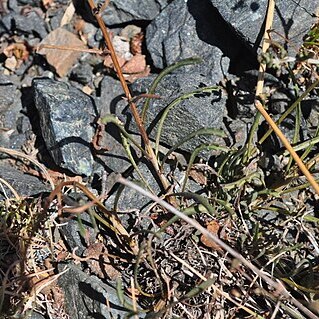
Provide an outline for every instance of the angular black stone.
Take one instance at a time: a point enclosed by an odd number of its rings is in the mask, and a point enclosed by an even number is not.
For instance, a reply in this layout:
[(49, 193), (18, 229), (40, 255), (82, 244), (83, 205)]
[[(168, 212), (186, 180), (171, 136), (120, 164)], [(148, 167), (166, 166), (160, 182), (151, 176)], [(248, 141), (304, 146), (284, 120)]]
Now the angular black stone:
[[(290, 41), (285, 43), (290, 49), (291, 53), (297, 53), (294, 47), (299, 47), (302, 43), (302, 39), (313, 24), (317, 22), (316, 12), (319, 5), (317, 0), (301, 0), (297, 1), (291, 0), (277, 0), (276, 2), (274, 19), (272, 28), (276, 31), (271, 33), (272, 40), (283, 45), (286, 38)], [(247, 44), (256, 49), (259, 47), (264, 31), (264, 22), (267, 10), (268, 0), (243, 1), (233, 0), (227, 0), (223, 1), (217, 0), (209, 0), (217, 9), (223, 18)]]
[[(226, 113), (226, 99), (219, 91), (211, 93), (199, 94), (184, 100), (169, 111), (163, 126), (160, 142), (167, 146), (173, 146), (189, 134), (201, 128), (223, 128), (223, 117)], [(156, 92), (162, 99), (153, 99), (150, 104), (145, 125), (149, 134), (150, 138), (154, 139), (157, 133), (158, 123), (163, 112), (167, 105), (175, 99), (185, 93), (193, 91), (202, 87), (214, 85), (209, 78), (201, 74), (195, 73), (181, 73), (168, 75), (161, 81)], [(204, 135), (193, 138), (184, 144), (179, 148), (185, 151), (191, 152), (199, 145), (205, 143), (223, 143), (220, 137)], [(136, 94), (148, 91), (149, 86), (154, 78), (151, 77), (135, 81), (132, 87)], [(125, 114), (128, 116), (128, 125), (130, 130), (137, 132), (136, 126), (133, 120), (130, 121), (131, 114), (128, 110)]]
[[(207, 0), (175, 0), (166, 7), (152, 22), (147, 28), (146, 37), (146, 43), (155, 67), (162, 69), (171, 64), (182, 59), (196, 56), (201, 58), (204, 62), (196, 68), (202, 73), (209, 75), (214, 82), (219, 82), (223, 77), (223, 72), (227, 72), (229, 67), (227, 58), (223, 58), (224, 55), (229, 58), (234, 68), (249, 69), (255, 64), (255, 56), (244, 44), (222, 18), (214, 6)], [(240, 64), (236, 63), (240, 58)]]
[(33, 80), (34, 98), (35, 105), (39, 113), (42, 134), (48, 150), (57, 165), (76, 174), (90, 176), (93, 169), (93, 159), (90, 148), (90, 143), (94, 135), (94, 131), (92, 123), (96, 114), (94, 103), (90, 97), (78, 90), (64, 83), (42, 78)]
[(144, 1), (136, 0), (112, 0), (103, 13), (103, 19), (107, 25), (112, 25), (137, 20), (147, 20), (149, 21), (155, 18), (156, 15), (168, 4), (169, 0), (142, 0)]

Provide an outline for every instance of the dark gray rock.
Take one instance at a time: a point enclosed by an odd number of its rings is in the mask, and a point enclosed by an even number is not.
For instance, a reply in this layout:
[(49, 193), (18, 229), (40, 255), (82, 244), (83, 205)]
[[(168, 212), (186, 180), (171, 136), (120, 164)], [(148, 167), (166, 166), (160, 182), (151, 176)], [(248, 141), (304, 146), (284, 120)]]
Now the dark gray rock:
[(50, 20), (50, 24), (51, 30), (54, 30), (60, 27), (60, 24), (63, 16), (65, 12), (65, 8), (57, 7), (51, 7), (47, 10), (46, 14)]
[[(6, 111), (14, 105), (16, 100), (19, 99), (20, 95), (15, 86), (10, 84), (6, 84), (4, 85), (0, 84), (0, 114), (5, 112)], [(18, 95), (18, 99), (17, 97)]]
[(22, 8), (18, 6), (18, 4), (17, 0), (9, 0), (7, 3), (7, 5), (8, 9), (9, 9), (17, 13), (19, 13), (19, 12), (21, 9)]
[(42, 134), (48, 150), (53, 159), (57, 165), (76, 174), (90, 176), (93, 169), (93, 157), (91, 153), (90, 144), (94, 135), (94, 131), (92, 124), (95, 116), (97, 115), (94, 103), (90, 97), (78, 90), (64, 83), (42, 78), (33, 80), (34, 98), (35, 105), (39, 113)]
[(77, 217), (79, 220), (75, 219), (69, 220), (66, 225), (61, 226), (59, 230), (60, 230), (61, 236), (67, 244), (70, 251), (72, 251), (77, 247), (76, 255), (82, 255), (88, 244), (83, 237), (80, 232), (80, 227), (83, 227), (87, 235), (89, 235), (89, 242), (94, 242), (95, 237), (94, 226), (92, 225), (92, 221), (89, 214), (83, 213)]
[[(229, 58), (231, 63), (230, 67), (234, 69), (244, 68), (251, 68), (255, 63), (255, 56), (246, 48), (242, 42), (227, 25), (220, 16), (217, 10), (206, 0), (175, 0), (166, 7), (154, 20), (147, 28), (146, 37), (146, 43), (155, 67), (161, 69), (177, 61), (194, 56), (202, 58), (203, 63), (196, 67), (202, 73), (207, 74), (212, 78), (214, 82), (218, 82), (223, 79), (223, 72), (228, 72), (228, 59), (222, 59), (223, 55)], [(240, 64), (236, 62), (240, 60)]]
[(16, 32), (24, 34), (31, 34), (35, 33), (39, 37), (42, 39), (47, 35), (47, 32), (45, 22), (36, 12), (30, 11), (26, 16), (16, 13), (12, 13), (8, 14), (2, 18), (1, 24), (6, 32)]
[(273, 114), (283, 114), (284, 112), (288, 107), (290, 101), (289, 97), (285, 93), (278, 91), (276, 91), (270, 96), (269, 101), (269, 111)]
[[(217, 0), (209, 0), (218, 10), (221, 15), (225, 20), (246, 43), (256, 50), (259, 47), (263, 34), (264, 21), (267, 10), (268, 0), (252, 0), (248, 1), (228, 0), (223, 1)], [(291, 53), (298, 53), (292, 48), (291, 44), (298, 47), (302, 42), (303, 37), (317, 20), (316, 14), (318, 6), (318, 1), (314, 0), (302, 0), (298, 1), (290, 0), (278, 0), (276, 3), (274, 22), (272, 28), (281, 35), (281, 37), (274, 33), (271, 33), (272, 40), (284, 45), (283, 37), (289, 40), (288, 46), (291, 47)]]
[[(106, 132), (103, 136), (101, 143), (104, 146), (109, 150), (103, 154), (97, 156), (103, 164), (104, 168), (109, 172), (117, 172), (122, 173), (128, 169), (131, 165), (130, 161), (127, 159), (127, 155), (124, 149), (118, 128), (113, 124), (107, 124), (106, 128)], [(127, 104), (123, 99), (123, 90), (119, 81), (109, 76), (105, 76), (101, 82), (99, 90), (101, 95), (95, 99), (100, 117), (102, 117), (108, 114), (119, 114)]]
[[(37, 178), (33, 176), (26, 174), (19, 170), (4, 163), (0, 163), (0, 177), (8, 182), (17, 192), (21, 196), (32, 196), (43, 192), (50, 191), (50, 187), (44, 184)], [(14, 196), (9, 189), (5, 185), (1, 185), (5, 188), (6, 194), (10, 197)], [(0, 199), (4, 199), (2, 187), (0, 190)]]
[(106, 9), (103, 14), (103, 19), (107, 25), (112, 25), (116, 24), (125, 23), (136, 20), (153, 20), (158, 13), (168, 4), (169, 0), (146, 0), (142, 1), (138, 0), (112, 0)]
[[(128, 212), (137, 210), (141, 211), (147, 207), (153, 201), (129, 187), (120, 187), (113, 195), (108, 198), (106, 205), (111, 209), (115, 208), (114, 206), (116, 197), (118, 197), (118, 201), (116, 204), (116, 210), (120, 212)], [(146, 185), (136, 170), (133, 171), (128, 178), (128, 179), (141, 186), (145, 189), (150, 190), (155, 194), (160, 194), (161, 190), (157, 180), (154, 177), (152, 172), (148, 166), (145, 162), (140, 162), (138, 165), (139, 172), (141, 173), (148, 185)], [(123, 223), (124, 227), (131, 227), (133, 223), (127, 220), (131, 217), (129, 213), (124, 214), (119, 216)]]
[(16, 86), (12, 84), (8, 84), (2, 85), (0, 83), (0, 145), (3, 147), (15, 149), (20, 149), (22, 144), (27, 140), (25, 134), (31, 127), (30, 123), (27, 117), (21, 113), (22, 109), (21, 97), (21, 93)]
[[(221, 92), (199, 94), (183, 101), (170, 110), (163, 126), (160, 142), (168, 146), (173, 146), (189, 134), (201, 128), (214, 128), (218, 129), (223, 127), (223, 117), (226, 113), (226, 99)], [(201, 87), (214, 85), (208, 78), (196, 72), (191, 74), (185, 73), (172, 74), (165, 77), (160, 83), (155, 93), (160, 95), (162, 99), (153, 99), (148, 110), (147, 117), (145, 124), (150, 137), (154, 139), (156, 135), (158, 124), (163, 111), (169, 103), (184, 93), (193, 91)], [(207, 136), (199, 136), (192, 139), (181, 146), (180, 149), (186, 151), (191, 152), (199, 145), (205, 143), (215, 143), (224, 144), (220, 137)], [(136, 81), (131, 88), (138, 93), (147, 92), (151, 83), (154, 78), (150, 77)], [(129, 111), (122, 112), (128, 117), (127, 124), (130, 130), (136, 132), (137, 129)]]
[[(97, 277), (93, 275), (88, 275), (75, 265), (69, 264), (68, 267), (69, 270), (58, 279), (58, 283), (64, 292), (65, 296), (65, 302), (66, 310), (70, 318), (79, 319), (87, 318), (88, 319), (99, 318), (103, 319), (120, 318), (124, 318), (127, 313), (121, 304), (117, 296), (117, 293), (115, 288), (105, 283)], [(143, 315), (139, 315), (139, 317), (144, 317)]]
[(17, 0), (18, 4), (22, 6), (24, 5), (28, 5), (36, 7), (41, 7), (41, 0)]
[(92, 74), (93, 69), (89, 64), (84, 62), (85, 63), (79, 63), (72, 68), (70, 79), (73, 80), (74, 80), (81, 84), (85, 85), (89, 83), (92, 79), (93, 73)]

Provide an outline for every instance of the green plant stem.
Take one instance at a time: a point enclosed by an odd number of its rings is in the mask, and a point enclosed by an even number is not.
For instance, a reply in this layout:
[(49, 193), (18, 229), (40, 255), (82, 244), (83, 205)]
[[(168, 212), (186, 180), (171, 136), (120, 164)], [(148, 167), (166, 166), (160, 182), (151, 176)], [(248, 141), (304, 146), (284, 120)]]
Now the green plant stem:
[[(212, 135), (220, 137), (226, 137), (226, 134), (221, 130), (216, 129), (212, 128), (203, 128), (191, 133), (185, 137), (172, 147), (169, 150), (163, 159), (161, 165), (165, 165), (164, 164), (169, 156), (177, 149), (183, 144), (190, 140), (191, 139), (197, 136), (206, 135)], [(228, 151), (228, 148), (223, 146), (217, 146), (216, 144), (216, 147), (220, 147), (220, 150), (227, 151)]]
[(219, 87), (214, 86), (212, 87), (206, 87), (195, 90), (196, 91), (186, 93), (182, 95), (174, 100), (167, 106), (162, 115), (159, 122), (158, 127), (156, 138), (155, 154), (158, 155), (159, 143), (163, 126), (164, 122), (167, 117), (167, 116), (171, 109), (175, 107), (184, 100), (188, 99), (191, 97), (195, 96), (196, 94), (205, 93), (205, 92), (209, 93), (213, 91), (218, 91)]
[[(168, 67), (163, 70), (157, 77), (152, 84), (149, 90), (150, 95), (154, 94), (157, 87), (161, 80), (167, 75), (177, 69), (183, 66), (199, 63), (202, 61), (200, 58), (193, 57), (191, 58), (185, 59), (175, 63)], [(149, 108), (150, 101), (151, 99), (150, 98), (146, 98), (141, 114), (142, 122), (145, 123), (146, 119), (146, 114)]]

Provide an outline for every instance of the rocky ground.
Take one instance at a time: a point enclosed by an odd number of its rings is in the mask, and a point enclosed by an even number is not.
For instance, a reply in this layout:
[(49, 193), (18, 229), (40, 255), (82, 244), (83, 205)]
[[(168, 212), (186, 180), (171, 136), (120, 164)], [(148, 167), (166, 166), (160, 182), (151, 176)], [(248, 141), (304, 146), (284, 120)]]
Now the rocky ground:
[[(275, 134), (268, 131), (268, 124), (258, 116), (254, 104), (259, 62), (266, 63), (264, 95), (268, 111), (294, 146), (314, 177), (318, 178), (318, 63), (319, 30), (317, 23), (318, 2), (313, 0), (277, 0), (268, 54), (260, 54), (268, 1), (158, 0), (97, 2), (93, 11), (86, 1), (46, 0), (0, 0), (0, 139), (1, 285), (0, 312), (4, 318), (262, 318), (318, 318), (318, 304), (318, 198)], [(250, 268), (240, 264), (225, 250), (185, 222), (172, 216), (166, 209), (133, 189), (116, 183), (119, 174), (167, 201), (221, 239), (274, 279), (283, 282), (291, 295), (282, 297), (274, 287), (257, 278)], [(96, 22), (96, 15), (101, 15), (108, 28), (124, 77), (129, 85), (149, 137), (153, 144), (161, 173), (157, 171), (145, 155), (143, 142), (101, 31)], [(161, 174), (170, 186), (165, 189), (160, 179)], [(160, 73), (163, 77), (154, 87)]]

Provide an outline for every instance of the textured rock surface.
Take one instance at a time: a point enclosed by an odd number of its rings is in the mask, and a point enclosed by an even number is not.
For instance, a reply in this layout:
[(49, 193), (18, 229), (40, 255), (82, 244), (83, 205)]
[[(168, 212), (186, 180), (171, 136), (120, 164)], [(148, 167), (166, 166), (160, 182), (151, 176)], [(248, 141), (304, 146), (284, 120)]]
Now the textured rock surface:
[[(233, 0), (227, 0), (223, 1), (217, 0), (209, 0), (218, 10), (225, 20), (237, 33), (241, 37), (251, 46), (257, 50), (263, 34), (263, 24), (267, 10), (268, 0), (243, 1)], [(276, 4), (273, 29), (281, 35), (281, 37), (272, 32), (271, 37), (275, 42), (283, 43), (283, 37), (290, 40), (292, 44), (299, 46), (302, 42), (302, 38), (317, 20), (315, 15), (319, 5), (317, 0), (302, 0), (298, 1), (290, 0), (277, 0)], [(295, 55), (298, 52), (294, 51)], [(291, 49), (293, 53), (293, 47)]]
[(57, 165), (76, 174), (89, 176), (92, 173), (93, 159), (90, 148), (90, 143), (94, 134), (94, 130), (91, 124), (96, 114), (95, 107), (90, 97), (78, 90), (64, 83), (55, 81), (48, 79), (33, 79), (34, 97), (35, 105), (39, 113), (42, 135), (45, 141), (48, 151)]
[(47, 30), (46, 29), (44, 20), (35, 12), (31, 11), (26, 17), (17, 13), (13, 13), (9, 14), (2, 18), (0, 25), (0, 33), (5, 32), (12, 31), (10, 32), (27, 33), (32, 34), (33, 32), (37, 34), (40, 38), (44, 38), (47, 34)]
[[(104, 169), (108, 172), (123, 172), (129, 168), (131, 164), (122, 145), (118, 128), (113, 124), (107, 124), (106, 129), (106, 133), (104, 133), (100, 143), (108, 149), (103, 155), (99, 155), (97, 156), (103, 164)], [(128, 104), (123, 99), (123, 90), (119, 81), (109, 76), (105, 76), (100, 84), (100, 96), (96, 98), (96, 102), (99, 114), (102, 117), (108, 114), (117, 114)]]
[(135, 20), (151, 20), (166, 6), (169, 1), (167, 0), (146, 0), (142, 1), (138, 0), (112, 0), (109, 5), (106, 9), (103, 15), (104, 20), (107, 25), (111, 25), (116, 24), (127, 22)]
[(147, 47), (155, 66), (161, 69), (181, 59), (197, 56), (203, 59), (203, 63), (196, 68), (201, 72), (209, 75), (215, 82), (219, 82), (223, 77), (222, 71), (228, 71), (228, 59), (222, 58), (223, 55), (231, 59), (231, 64), (238, 66), (235, 62), (240, 59), (240, 66), (242, 69), (251, 67), (255, 61), (254, 55), (248, 50), (220, 16), (218, 12), (209, 1), (205, 0), (175, 0), (164, 9), (152, 22), (147, 28), (146, 39)]
[[(124, 318), (127, 313), (120, 303), (117, 296), (116, 289), (111, 286), (104, 283), (97, 277), (93, 275), (88, 275), (76, 266), (72, 264), (68, 265), (69, 270), (58, 279), (59, 286), (63, 289), (65, 296), (65, 305), (70, 318), (79, 319), (88, 318), (86, 319), (101, 318), (107, 319), (116, 318)], [(110, 307), (107, 306), (108, 303)]]
[[(0, 164), (0, 177), (8, 182), (17, 192), (21, 196), (30, 196), (38, 194), (46, 191), (50, 191), (50, 188), (42, 183), (39, 179), (33, 176), (24, 173), (12, 167), (7, 164)], [(9, 197), (14, 196), (7, 187), (4, 184), (3, 186), (6, 191), (6, 193)], [(0, 195), (0, 199), (4, 199), (2, 189), (1, 190)]]
[(2, 85), (0, 82), (0, 114), (6, 111), (12, 106), (14, 105), (16, 98), (17, 100), (17, 95), (20, 96), (20, 95), (17, 90), (17, 89), (14, 85), (10, 84), (6, 84)]
[[(79, 223), (77, 219), (70, 219), (65, 225), (61, 226), (60, 231), (62, 237), (67, 244), (71, 252), (76, 248), (78, 255), (82, 255), (87, 246), (85, 239), (81, 236)], [(88, 242), (94, 242), (95, 238), (94, 227), (93, 227), (91, 219), (89, 215), (85, 213), (78, 216), (81, 222), (82, 226), (85, 231), (87, 238)]]
[[(226, 103), (225, 98), (217, 92), (214, 94), (200, 94), (185, 100), (173, 108), (169, 112), (162, 129), (161, 142), (165, 145), (172, 146), (191, 133), (201, 128), (223, 128), (223, 117), (226, 111)], [(179, 73), (166, 76), (160, 83), (156, 92), (163, 98), (153, 100), (148, 111), (146, 125), (151, 138), (155, 138), (157, 130), (158, 122), (165, 107), (176, 98), (180, 96), (184, 93), (193, 91), (204, 86), (212, 86), (213, 84), (208, 78), (198, 73), (189, 74), (183, 73)], [(216, 142), (221, 144), (221, 139), (213, 136), (199, 136), (182, 145), (179, 149), (192, 152), (199, 144)], [(151, 77), (136, 81), (133, 86), (133, 90), (139, 92), (146, 92), (152, 80)], [(130, 129), (137, 131), (136, 127), (130, 119), (131, 115), (129, 111), (123, 113), (127, 115)]]

